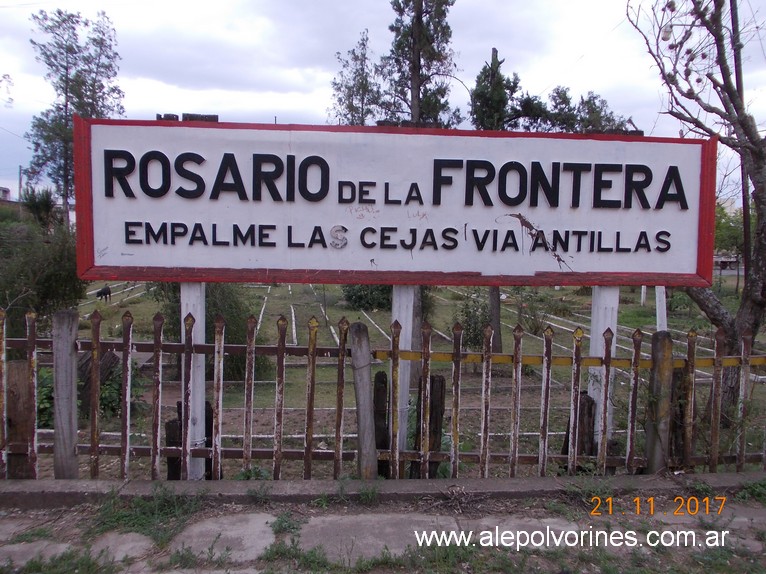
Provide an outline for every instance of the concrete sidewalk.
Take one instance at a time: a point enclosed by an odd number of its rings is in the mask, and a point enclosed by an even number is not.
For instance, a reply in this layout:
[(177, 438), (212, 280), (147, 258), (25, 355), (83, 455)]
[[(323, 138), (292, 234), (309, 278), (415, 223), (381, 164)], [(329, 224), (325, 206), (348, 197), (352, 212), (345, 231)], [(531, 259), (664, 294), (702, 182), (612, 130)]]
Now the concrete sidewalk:
[[(545, 564), (557, 573), (570, 554), (575, 563), (583, 546), (574, 531), (587, 537), (602, 531), (612, 538), (603, 550), (615, 556), (603, 560), (623, 560), (642, 551), (650, 561), (653, 550), (643, 543), (649, 531), (728, 532), (722, 546), (733, 550), (733, 558), (766, 570), (766, 506), (734, 500), (734, 495), (743, 485), (766, 480), (766, 473), (660, 476), (580, 477), (420, 481), (281, 481), (161, 482), (176, 494), (201, 495), (204, 505), (164, 547), (143, 533), (110, 531), (93, 536), (87, 531), (103, 501), (139, 497), (150, 500), (158, 484), (144, 481), (0, 481), (0, 573), (16, 571), (33, 559), (44, 565), (41, 571), (79, 556), (100, 561), (104, 565), (93, 571), (137, 573), (164, 572), (343, 572), (365, 560), (377, 560), (374, 572), (402, 571), (384, 564), (417, 548), (416, 532), (473, 532), (473, 547), (486, 543), (509, 554), (509, 561), (522, 550), (542, 553), (559, 550), (539, 559), (545, 572)], [(628, 552), (623, 542), (631, 531), (640, 542)], [(702, 553), (704, 549), (675, 550), (672, 561), (683, 560), (683, 552)], [(718, 514), (722, 496), (726, 498), (722, 512)], [(678, 516), (679, 496), (684, 512)], [(650, 497), (654, 512), (649, 516)], [(526, 540), (526, 549), (517, 545)]]

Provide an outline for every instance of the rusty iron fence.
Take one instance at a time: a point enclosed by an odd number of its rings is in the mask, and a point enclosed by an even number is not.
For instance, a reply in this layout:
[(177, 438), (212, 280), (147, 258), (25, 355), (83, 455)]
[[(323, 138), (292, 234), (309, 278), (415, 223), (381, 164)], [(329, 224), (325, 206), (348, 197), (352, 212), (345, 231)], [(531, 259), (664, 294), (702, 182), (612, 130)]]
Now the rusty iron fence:
[[(391, 327), (391, 348), (371, 350), (369, 363), (387, 364), (392, 380), (388, 391), (387, 448), (375, 449), (375, 460), (387, 463), (389, 478), (402, 478), (407, 461), (420, 467), (419, 477), (429, 477), (431, 463), (446, 463), (449, 477), (458, 478), (468, 464), (479, 477), (520, 475), (522, 465), (542, 477), (553, 472), (549, 465), (556, 462), (559, 472), (574, 474), (586, 467), (596, 474), (677, 468), (691, 470), (700, 466), (714, 473), (722, 463), (741, 471), (749, 464), (766, 470), (766, 437), (762, 418), (753, 417), (754, 368), (766, 365), (766, 355), (752, 355), (752, 336), (743, 337), (740, 356), (723, 356), (723, 332), (716, 333), (714, 357), (697, 357), (697, 334), (692, 331), (687, 335), (685, 356), (674, 355), (659, 332), (651, 336), (651, 353), (641, 350), (649, 344), (641, 330), (634, 331), (632, 356), (619, 358), (611, 355), (613, 332), (605, 331), (605, 356), (595, 357), (583, 355), (583, 329), (557, 336), (569, 340), (570, 355), (553, 355), (554, 330), (548, 327), (542, 335), (542, 354), (524, 354), (525, 333), (519, 325), (513, 332), (512, 353), (492, 354), (492, 328), (486, 327), (482, 352), (464, 352), (462, 327), (457, 323), (452, 329), (452, 351), (434, 351), (430, 325), (422, 326), (422, 351), (399, 349), (401, 326), (396, 320)], [(91, 340), (78, 340), (76, 327), (69, 329), (69, 339), (54, 327), (52, 339), (37, 338), (35, 314), (27, 314), (26, 338), (6, 338), (6, 315), (0, 310), (0, 478), (38, 478), (39, 454), (54, 454), (56, 461), (56, 478), (77, 476), (77, 455), (88, 457), (90, 478), (99, 478), (104, 456), (119, 457), (119, 478), (131, 477), (131, 459), (148, 456), (151, 480), (160, 480), (162, 458), (180, 460), (181, 479), (188, 478), (191, 458), (212, 460), (212, 478), (220, 477), (224, 459), (239, 460), (242, 470), (250, 470), (256, 460), (270, 462), (272, 479), (281, 479), (284, 460), (303, 461), (303, 479), (311, 479), (314, 461), (332, 462), (332, 477), (340, 478), (343, 461), (360, 461), (355, 430), (344, 428), (344, 391), (348, 383), (345, 376), (351, 356), (360, 350), (348, 347), (349, 321), (339, 321), (337, 347), (317, 346), (318, 321), (313, 317), (308, 324), (308, 346), (286, 346), (287, 319), (278, 318), (276, 345), (256, 345), (257, 319), (247, 318), (247, 344), (226, 344), (224, 319), (216, 318), (214, 343), (206, 344), (192, 340), (193, 316), (185, 317), (182, 343), (163, 341), (164, 318), (159, 314), (154, 317), (152, 342), (133, 341), (133, 318), (128, 311), (122, 317), (122, 340), (104, 340), (101, 336), (101, 316), (95, 311), (91, 318)], [(182, 413), (189, 413), (192, 403), (191, 362), (195, 353), (213, 357), (211, 447), (191, 445), (188, 416), (181, 416), (181, 446), (163, 446), (162, 403), (163, 355), (178, 354), (184, 366), (181, 383)], [(78, 353), (91, 352), (90, 389), (87, 442), (77, 430), (76, 398), (74, 419), (56, 407), (53, 442), (38, 440), (37, 409), (38, 353), (53, 351), (55, 372), (71, 372)], [(444, 428), (450, 446), (444, 452), (430, 444), (430, 384), (418, 384), (419, 442), (412, 450), (401, 450), (397, 438), (400, 428), (399, 369), (401, 361), (420, 361), (423, 381), (429, 381), (436, 364), (449, 372), (450, 403)], [(621, 453), (609, 451), (610, 426), (606, 400), (599, 406), (595, 452), (581, 452), (582, 427), (583, 378), (588, 370), (598, 371), (607, 397), (614, 372), (621, 371), (624, 400), (615, 416), (623, 420)], [(122, 363), (121, 416), (118, 445), (104, 442), (99, 411), (100, 385), (100, 356), (109, 350), (120, 355)], [(271, 357), (276, 364), (272, 446), (254, 448), (254, 366), (257, 355)], [(297, 356), (306, 367), (304, 448), (284, 446), (285, 376), (287, 360)], [(223, 372), (227, 357), (244, 355), (246, 362), (244, 388), (244, 420), (238, 446), (223, 446), (224, 396)], [(134, 353), (151, 353), (151, 429), (148, 445), (132, 445), (131, 372)], [(336, 387), (333, 448), (316, 448), (314, 403), (318, 358), (336, 365)], [(470, 418), (461, 402), (468, 365), (481, 365), (477, 447), (464, 453), (460, 446), (467, 441), (461, 428)], [(728, 451), (721, 453), (722, 393), (726, 370), (733, 367), (738, 383), (738, 401), (727, 427), (734, 430)], [(539, 423), (529, 435), (539, 434), (536, 448), (521, 452), (522, 392), (539, 407)], [(551, 432), (551, 390), (554, 384), (568, 393), (564, 431)], [(28, 405), (23, 415), (9, 415), (9, 404), (24, 396)], [(551, 436), (565, 435), (560, 454), (552, 452)], [(503, 400), (505, 416), (493, 421), (494, 403)], [(55, 389), (62, 395), (77, 382), (64, 378)], [(21, 376), (8, 376), (13, 363), (22, 363)], [(554, 371), (568, 373), (568, 381), (555, 381)], [(357, 412), (357, 424), (374, 413)], [(706, 370), (710, 380), (700, 385), (700, 373)], [(700, 405), (705, 406), (706, 420), (701, 422)], [(11, 354), (23, 360), (10, 361)]]

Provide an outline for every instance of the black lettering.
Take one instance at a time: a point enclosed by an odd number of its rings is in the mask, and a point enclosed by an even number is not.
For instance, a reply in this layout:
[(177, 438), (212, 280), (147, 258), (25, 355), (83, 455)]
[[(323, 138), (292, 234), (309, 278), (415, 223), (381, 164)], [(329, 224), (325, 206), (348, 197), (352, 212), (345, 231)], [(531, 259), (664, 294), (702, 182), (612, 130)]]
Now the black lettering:
[(559, 231), (554, 229), (552, 240), (552, 251), (559, 251), (568, 252), (569, 248), (570, 232), (565, 230), (563, 234)]
[(505, 249), (511, 248), (515, 251), (519, 252), (519, 248), (516, 239), (514, 230), (507, 230), (503, 243), (500, 250), (501, 252), (507, 250)]
[(590, 172), (592, 168), (591, 164), (579, 163), (563, 163), (563, 171), (571, 171), (573, 176), (572, 189), (572, 195), (571, 208), (578, 208), (580, 204), (581, 188), (581, 182), (582, 174), (585, 173)]
[(170, 229), (171, 245), (176, 245), (176, 240), (186, 236), (188, 232), (188, 227), (183, 223), (171, 223)]
[[(298, 171), (298, 191), (303, 198), (310, 202), (318, 202), (325, 198), (329, 192), (330, 169), (328, 163), (321, 156), (309, 156), (300, 163)], [(309, 170), (312, 166), (319, 168), (319, 188), (313, 192), (308, 189), (308, 176)]]
[(430, 247), (437, 251), (438, 249), (434, 232), (431, 228), (425, 230), (423, 239), (420, 248), (421, 251), (427, 247)]
[[(493, 206), (487, 187), (494, 179), (496, 174), (496, 170), (491, 162), (484, 160), (467, 160), (466, 165), (465, 206), (473, 206), (474, 190), (478, 192), (484, 205), (489, 206)], [(484, 172), (480, 176), (476, 174), (477, 169)]]
[(441, 205), (442, 187), (452, 185), (453, 181), (452, 176), (443, 174), (442, 169), (462, 169), (463, 165), (463, 160), (455, 159), (434, 159), (433, 170), (433, 178), (432, 205)]
[(589, 232), (580, 230), (574, 230), (573, 232), (572, 230), (572, 235), (577, 238), (577, 246), (576, 250), (577, 252), (581, 252), (582, 248), (582, 242), (583, 238), (587, 236)]
[(413, 182), (410, 186), (407, 196), (405, 200), (405, 205), (409, 205), (410, 202), (416, 201), (420, 206), (424, 205), (423, 199), (417, 183)]
[(217, 235), (217, 224), (213, 222), (212, 227), (212, 246), (227, 246), (231, 243), (227, 240), (218, 240)]
[[(688, 206), (678, 166), (670, 166), (664, 180), (655, 209), (662, 209), (667, 201), (678, 202), (679, 206), (682, 210), (687, 210)], [(675, 190), (674, 194), (670, 192), (671, 185)]]
[(310, 248), (317, 244), (321, 245), (322, 247), (327, 248), (327, 246), (321, 226), (315, 226), (309, 241), (308, 246)]
[[(498, 180), (498, 194), (501, 201), (508, 206), (518, 206), (526, 199), (527, 193), (527, 172), (523, 165), (515, 161), (506, 163), (499, 169)], [(509, 196), (507, 192), (507, 182), (508, 174), (512, 171), (517, 172), (519, 181), (518, 190), (518, 194), (514, 197)]]
[(249, 225), (245, 233), (243, 234), (241, 229), (238, 224), (233, 224), (233, 245), (237, 247), (240, 243), (243, 245), (247, 244), (249, 240), (250, 246), (255, 246), (255, 225), (253, 224)]
[(615, 252), (620, 252), (624, 253), (631, 252), (631, 248), (629, 247), (621, 247), (621, 232), (617, 230), (616, 235), (616, 241)]
[(655, 239), (658, 244), (655, 248), (656, 252), (664, 253), (668, 251), (671, 247), (669, 239), (671, 235), (670, 231), (663, 230), (656, 233)]
[(208, 245), (208, 241), (205, 234), (204, 229), (201, 223), (195, 223), (193, 227), (191, 236), (189, 242), (190, 246), (194, 244), (195, 242), (200, 241), (206, 246)]
[(197, 165), (201, 165), (205, 162), (205, 158), (197, 153), (190, 152), (186, 152), (179, 155), (174, 162), (174, 169), (179, 176), (190, 181), (197, 186), (191, 190), (180, 186), (175, 190), (176, 194), (186, 199), (195, 199), (201, 197), (205, 191), (205, 183), (202, 176), (187, 169), (185, 163), (193, 163)]
[[(354, 203), (356, 196), (356, 187), (354, 183), (350, 181), (338, 181), (338, 204), (345, 204)], [(344, 191), (345, 189), (349, 189), (349, 195), (347, 196)]]
[(597, 234), (598, 239), (597, 244), (597, 252), (612, 252), (615, 250), (611, 247), (602, 245), (603, 233), (602, 231), (598, 231)]
[(447, 228), (442, 230), (441, 236), (443, 241), (441, 245), (442, 249), (448, 250), (452, 250), (458, 247), (458, 242), (457, 237), (458, 231), (456, 228)]
[[(389, 182), (385, 182), (384, 187), (384, 204), (398, 205), (402, 204), (400, 199), (393, 199), (389, 197)], [(421, 199), (421, 206), (422, 204), (422, 197)]]
[(135, 238), (137, 231), (132, 228), (142, 226), (142, 222), (129, 222), (125, 221), (125, 244), (142, 244), (141, 240)]
[[(652, 171), (648, 166), (628, 164), (625, 167), (625, 194), (623, 208), (631, 208), (634, 193), (642, 209), (650, 209), (650, 205), (646, 197), (645, 192), (646, 188), (651, 184), (653, 177)], [(639, 180), (635, 179), (636, 174), (643, 177)]]
[(636, 252), (643, 248), (647, 252), (651, 252), (651, 247), (649, 242), (648, 235), (646, 231), (641, 231), (635, 247), (634, 252)]
[(377, 243), (373, 242), (368, 242), (366, 236), (370, 233), (375, 234), (376, 232), (375, 228), (369, 227), (365, 227), (362, 231), (360, 235), (360, 242), (364, 248), (373, 248), (377, 246)]
[[(284, 171), (284, 165), (281, 158), (273, 154), (253, 154), (253, 201), (259, 201), (262, 199), (261, 188), (264, 183), (273, 201), (278, 202), (284, 201), (276, 185), (276, 180), (281, 176)], [(269, 165), (274, 168), (269, 171), (264, 171), (264, 165)]]
[(260, 247), (276, 247), (276, 242), (270, 239), (270, 232), (275, 231), (277, 227), (274, 225), (260, 225), (259, 230), (258, 239)]
[(381, 227), (380, 232), (380, 249), (396, 249), (396, 245), (393, 241), (391, 235), (397, 231), (397, 227)]
[(618, 164), (596, 164), (594, 172), (594, 185), (593, 208), (618, 208), (622, 205), (619, 199), (603, 199), (602, 195), (603, 191), (608, 190), (612, 188), (612, 181), (603, 177), (607, 173), (618, 173), (622, 171), (622, 166)]
[(552, 162), (552, 177), (549, 182), (540, 162), (532, 162), (530, 180), (530, 207), (538, 207), (538, 200), (539, 190), (542, 190), (550, 207), (557, 208), (559, 204), (560, 162)]
[(373, 188), (376, 186), (376, 182), (359, 182), (359, 204), (375, 204), (377, 200), (368, 197)]
[[(114, 197), (114, 180), (116, 179), (125, 196), (131, 198), (136, 198), (126, 177), (134, 171), (136, 164), (134, 156), (129, 152), (125, 150), (104, 150), (104, 166), (105, 188), (105, 197)], [(124, 161), (125, 165), (118, 167), (114, 165), (114, 161), (118, 159)]]
[(549, 251), (549, 247), (543, 231), (538, 229), (533, 240), (533, 244), (530, 250), (532, 252), (536, 250), (537, 248), (542, 247), (546, 252)]
[(480, 240), (479, 232), (475, 229), (473, 229), (472, 232), (475, 242), (479, 251), (483, 251), (485, 245), (490, 234), (490, 230), (486, 230)]
[(410, 250), (414, 249), (417, 241), (417, 229), (413, 228), (410, 228), (410, 241), (408, 242), (403, 239), (399, 242), (401, 246), (405, 249)]
[(286, 202), (295, 202), (295, 155), (287, 155), (286, 178)]
[[(235, 155), (232, 153), (224, 153), (216, 178), (211, 191), (210, 200), (218, 200), (221, 192), (236, 192), (240, 201), (247, 201), (247, 195), (241, 175), (237, 164)], [(231, 174), (232, 181), (226, 182), (228, 174)]]
[(298, 242), (293, 242), (292, 232), (293, 228), (290, 224), (287, 228), (288, 242), (288, 248), (304, 248), (306, 243)]
[(158, 229), (155, 231), (150, 222), (145, 222), (145, 244), (151, 244), (152, 240), (156, 243), (160, 243), (167, 245), (168, 240), (167, 229), (167, 223), (165, 222), (161, 223)]
[[(142, 190), (148, 197), (157, 198), (164, 196), (170, 190), (171, 182), (171, 173), (170, 162), (167, 156), (161, 152), (155, 150), (146, 153), (141, 158), (139, 162), (139, 182)], [(157, 162), (160, 167), (160, 184), (157, 188), (152, 187), (149, 181), (149, 168), (152, 162)]]

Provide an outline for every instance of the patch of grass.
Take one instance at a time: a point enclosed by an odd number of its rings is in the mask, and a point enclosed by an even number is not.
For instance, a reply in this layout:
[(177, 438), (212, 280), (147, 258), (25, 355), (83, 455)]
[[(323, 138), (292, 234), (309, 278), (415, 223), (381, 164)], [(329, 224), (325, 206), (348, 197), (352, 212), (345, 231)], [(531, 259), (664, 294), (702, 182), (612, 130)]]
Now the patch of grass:
[(300, 530), (301, 525), (300, 521), (293, 517), (291, 513), (286, 511), (279, 514), (274, 521), (270, 523), (271, 528), (275, 535), (284, 534), (298, 534)]
[(378, 485), (372, 485), (370, 486), (361, 486), (359, 493), (359, 501), (362, 505), (369, 506), (374, 506), (379, 503), (380, 493)]
[(706, 497), (711, 498), (715, 497), (715, 492), (712, 487), (708, 484), (700, 480), (696, 480), (688, 485), (689, 490), (696, 496), (702, 498)]
[(572, 505), (555, 498), (551, 499), (546, 499), (543, 504), (546, 510), (547, 510), (563, 517), (571, 521), (575, 521), (582, 516), (582, 511), (578, 508), (574, 508)]
[(177, 494), (165, 486), (158, 484), (154, 488), (151, 496), (145, 499), (139, 497), (123, 500), (114, 492), (98, 508), (94, 522), (88, 534), (95, 535), (114, 530), (122, 532), (135, 532), (148, 536), (161, 548), (165, 547), (186, 525), (189, 519), (202, 508), (203, 502), (202, 494), (194, 496)]
[(40, 527), (17, 534), (8, 542), (12, 544), (33, 542), (35, 541), (49, 539), (53, 537), (51, 529), (47, 527)]
[(330, 496), (324, 493), (317, 498), (311, 501), (310, 504), (312, 506), (325, 509), (329, 507), (331, 500)]
[(182, 547), (171, 554), (167, 562), (160, 565), (158, 569), (162, 570), (179, 569), (177, 568), (187, 569), (196, 568), (198, 565), (198, 555), (189, 547), (182, 545)]
[(270, 501), (271, 489), (271, 484), (264, 482), (259, 484), (256, 488), (247, 489), (247, 494), (252, 504), (263, 506), (268, 505)]
[(754, 500), (762, 504), (766, 504), (766, 478), (758, 481), (745, 484), (741, 490), (736, 494), (735, 499), (739, 501), (745, 501)]
[[(324, 549), (320, 546), (304, 552), (300, 547), (296, 538), (292, 537), (289, 544), (284, 541), (279, 541), (274, 543), (266, 549), (261, 559), (267, 562), (289, 561), (303, 571), (312, 572), (320, 572), (334, 569), (333, 563), (327, 559)], [(295, 567), (291, 567), (290, 571), (296, 571)]]
[(587, 507), (592, 508), (594, 504), (594, 499), (597, 497), (603, 501), (607, 498), (613, 496), (613, 489), (611, 484), (608, 480), (601, 478), (594, 477), (592, 478), (586, 478), (578, 482), (566, 485), (565, 494), (570, 501), (579, 503)]
[(268, 471), (258, 466), (253, 466), (249, 469), (243, 469), (239, 471), (235, 476), (234, 474), (233, 480), (247, 481), (248, 480), (270, 480), (271, 476)]
[(215, 546), (220, 539), (221, 535), (220, 532), (210, 545), (205, 553), (195, 553), (191, 548), (184, 545), (179, 549), (172, 553), (167, 562), (158, 565), (159, 570), (182, 569), (187, 569), (209, 567), (221, 568), (227, 566), (230, 561), (231, 550), (228, 546), (223, 552), (219, 553), (215, 552)]
[(122, 571), (122, 567), (112, 560), (107, 558), (104, 550), (94, 557), (89, 550), (77, 550), (71, 550), (45, 560), (39, 557), (31, 559), (24, 566), (17, 568), (9, 561), (0, 567), (0, 574), (70, 574), (74, 573), (83, 574), (114, 574)]

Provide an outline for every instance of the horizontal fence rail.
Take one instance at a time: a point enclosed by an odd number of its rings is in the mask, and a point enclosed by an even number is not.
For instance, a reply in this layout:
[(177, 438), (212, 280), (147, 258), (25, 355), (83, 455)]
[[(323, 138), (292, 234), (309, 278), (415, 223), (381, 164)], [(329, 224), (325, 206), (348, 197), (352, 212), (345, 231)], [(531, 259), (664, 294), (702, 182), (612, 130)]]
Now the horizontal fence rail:
[[(652, 336), (650, 358), (646, 358), (644, 334), (633, 331), (631, 357), (612, 356), (612, 330), (604, 332), (604, 357), (582, 356), (583, 330), (558, 335), (549, 325), (542, 334), (542, 353), (524, 353), (525, 331), (516, 325), (511, 353), (492, 353), (492, 329), (486, 326), (480, 353), (463, 350), (463, 327), (454, 324), (450, 352), (433, 349), (431, 325), (423, 323), (420, 351), (400, 349), (401, 324), (393, 321), (389, 348), (371, 350), (349, 344), (350, 323), (344, 318), (337, 324), (337, 347), (318, 346), (319, 321), (312, 317), (308, 324), (308, 346), (287, 345), (288, 320), (281, 316), (276, 323), (277, 345), (256, 345), (256, 334), (262, 327), (254, 316), (247, 317), (247, 343), (226, 343), (226, 320), (217, 316), (213, 343), (199, 343), (192, 338), (194, 316), (185, 316), (182, 342), (164, 341), (164, 316), (154, 316), (152, 341), (134, 341), (132, 315), (127, 311), (121, 318), (122, 340), (102, 340), (100, 312), (90, 315), (91, 338), (56, 341), (63, 315), (54, 316), (54, 339), (37, 338), (35, 314), (26, 315), (26, 338), (6, 338), (6, 314), (0, 309), (0, 478), (38, 478), (40, 455), (55, 453), (54, 476), (68, 479), (77, 474), (77, 455), (85, 455), (90, 478), (101, 478), (105, 457), (117, 457), (119, 478), (130, 479), (136, 458), (147, 458), (150, 479), (160, 480), (162, 462), (179, 469), (179, 479), (189, 479), (192, 458), (208, 460), (207, 478), (221, 479), (226, 461), (239, 460), (235, 467), (248, 474), (254, 471), (254, 461), (270, 462), (272, 479), (282, 479), (286, 460), (302, 462), (302, 479), (312, 479), (315, 462), (330, 461), (332, 478), (341, 478), (345, 462), (362, 463), (362, 428), (376, 413), (361, 411), (361, 393), (374, 390), (356, 388), (356, 407), (345, 405), (346, 371), (351, 363), (370, 370), (373, 363), (388, 371), (381, 396), (384, 415), (375, 420), (375, 471), (395, 480), (405, 476), (434, 477), (443, 464), (443, 476), (458, 478), (470, 464), (479, 477), (520, 475), (523, 466), (541, 477), (550, 474), (555, 463), (559, 473), (591, 472), (598, 474), (704, 467), (715, 473), (721, 464), (731, 464), (738, 472), (753, 464), (766, 470), (766, 433), (761, 409), (753, 408), (753, 369), (766, 365), (766, 356), (752, 355), (752, 335), (743, 336), (740, 356), (723, 356), (723, 331), (717, 333), (714, 357), (696, 357), (696, 332), (687, 333), (685, 357), (661, 353), (661, 333)], [(69, 406), (56, 404), (53, 437), (38, 443), (38, 356), (53, 351), (54, 371), (63, 373), (83, 353), (90, 353), (88, 410), (78, 414), (76, 397)], [(205, 446), (192, 443), (190, 427), (194, 393), (206, 392), (205, 381), (193, 381), (192, 357), (204, 354), (212, 364), (209, 434)], [(102, 392), (101, 358), (108, 352), (118, 354), (121, 366), (119, 431), (106, 433), (99, 406)], [(298, 358), (306, 370), (302, 449), (288, 444), (286, 414), (296, 409), (286, 407), (287, 369)], [(131, 411), (133, 371), (136, 353), (150, 354), (148, 431), (139, 445)], [(223, 431), (232, 410), (225, 405), (232, 392), (223, 379), (228, 360), (241, 355), (245, 360), (241, 432)], [(169, 355), (179, 356), (182, 369), (177, 443), (172, 445), (163, 394), (168, 388), (162, 367)], [(331, 432), (318, 432), (315, 405), (319, 362), (335, 370), (334, 418)], [(255, 407), (255, 366), (257, 357), (268, 357), (275, 362), (273, 421), (266, 422)], [(411, 409), (416, 422), (400, 420), (400, 366), (402, 361), (420, 361), (423, 376)], [(606, 400), (595, 406), (586, 391), (586, 375), (600, 379)], [(416, 433), (410, 449), (402, 450), (397, 439), (403, 424)], [(724, 388), (737, 390), (734, 409), (723, 413)], [(566, 335), (571, 354), (553, 355), (554, 337), (561, 343)], [(265, 444), (255, 425), (269, 422), (271, 444)], [(707, 369), (711, 374), (710, 386), (697, 383), (698, 372)], [(478, 386), (467, 386), (468, 371), (479, 371)], [(77, 431), (77, 414), (88, 421), (87, 433)], [(465, 397), (478, 390), (478, 403), (468, 407)], [(564, 434), (560, 454), (549, 440)], [(356, 411), (353, 426), (345, 419), (348, 411)], [(60, 456), (55, 446), (71, 444)], [(55, 384), (66, 385), (76, 389), (76, 380)], [(332, 437), (332, 448), (318, 440)], [(74, 424), (65, 422), (74, 408)], [(566, 423), (553, 421), (566, 412)], [(538, 434), (536, 442), (521, 440)], [(624, 422), (615, 427), (611, 416)], [(446, 407), (447, 388), (452, 401)]]

